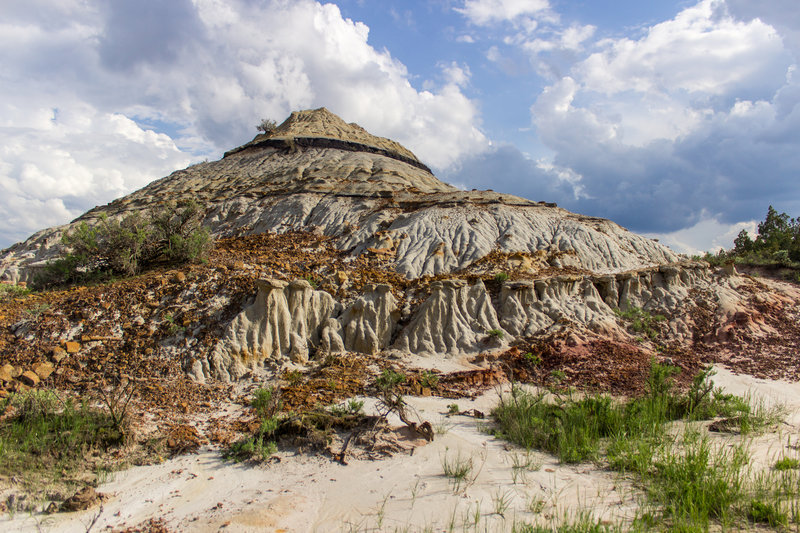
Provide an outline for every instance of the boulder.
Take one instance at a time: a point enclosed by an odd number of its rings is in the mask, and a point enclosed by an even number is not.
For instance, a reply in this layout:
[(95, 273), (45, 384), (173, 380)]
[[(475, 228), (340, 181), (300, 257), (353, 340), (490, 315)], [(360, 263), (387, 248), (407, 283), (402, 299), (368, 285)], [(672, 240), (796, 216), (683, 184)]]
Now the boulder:
[(7, 363), (0, 367), (0, 381), (11, 382), (14, 378), (14, 367)]
[(65, 349), (67, 353), (71, 354), (78, 353), (80, 350), (81, 346), (79, 342), (73, 341), (69, 341), (65, 343)]
[(41, 380), (45, 380), (53, 373), (55, 369), (52, 363), (46, 362), (41, 362), (33, 365), (32, 370)]
[(40, 380), (39, 376), (35, 373), (29, 370), (24, 372), (20, 375), (18, 379), (25, 385), (31, 387), (35, 387), (39, 384)]

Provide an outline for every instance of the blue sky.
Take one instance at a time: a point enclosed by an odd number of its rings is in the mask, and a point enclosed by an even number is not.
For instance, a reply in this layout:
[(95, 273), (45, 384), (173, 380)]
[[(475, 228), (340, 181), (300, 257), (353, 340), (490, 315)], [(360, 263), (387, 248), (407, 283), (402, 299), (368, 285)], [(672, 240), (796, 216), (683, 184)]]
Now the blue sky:
[(191, 163), (220, 157), (224, 151), (251, 139), (260, 117), (285, 118), (292, 110), (324, 106), (373, 132), (402, 142), (433, 168), (440, 178), (466, 188), (487, 188), (553, 202), (576, 212), (610, 218), (634, 231), (657, 237), (680, 251), (692, 252), (730, 245), (740, 228), (752, 229), (770, 206), (800, 216), (800, 109), (800, 9), (795, 0), (610, 1), (524, 0), (170, 0), (85, 1), (81, 0), (0, 0), (0, 203), (0, 246), (6, 246), (42, 228), (67, 222), (93, 206), (103, 204)]

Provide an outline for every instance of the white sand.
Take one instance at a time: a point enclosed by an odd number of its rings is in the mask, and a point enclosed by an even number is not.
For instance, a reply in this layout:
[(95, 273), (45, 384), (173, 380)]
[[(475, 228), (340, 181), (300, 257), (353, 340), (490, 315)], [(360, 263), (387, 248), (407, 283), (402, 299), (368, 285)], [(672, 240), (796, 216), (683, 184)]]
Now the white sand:
[[(448, 426), (446, 434), (437, 434), (434, 442), (415, 449), (413, 454), (396, 455), (382, 461), (352, 460), (346, 467), (323, 457), (280, 453), (280, 462), (258, 467), (237, 465), (221, 460), (218, 451), (207, 449), (198, 454), (179, 457), (154, 466), (138, 467), (114, 474), (115, 478), (97, 489), (113, 496), (104, 506), (93, 530), (133, 526), (151, 518), (164, 518), (169, 528), (184, 531), (291, 531), (390, 531), (447, 530), (452, 523), (456, 530), (469, 529), (496, 531), (510, 530), (515, 521), (545, 524), (590, 508), (597, 517), (611, 521), (634, 514), (635, 498), (628, 482), (592, 464), (566, 466), (546, 454), (532, 453), (535, 462), (542, 464), (538, 470), (519, 472), (514, 484), (513, 457), (524, 458), (525, 452), (480, 430), (481, 421), (467, 416), (445, 417), (448, 403), (457, 403), (462, 410), (475, 408), (487, 413), (496, 402), (498, 390), (490, 391), (474, 401), (433, 398), (409, 398), (409, 403), (436, 426)], [(790, 422), (779, 431), (753, 440), (753, 455), (766, 465), (784, 450), (784, 443), (797, 439), (798, 409), (800, 405), (800, 383), (761, 380), (720, 369), (714, 379), (729, 392), (763, 398), (766, 403), (782, 402), (793, 410)], [(0, 519), (0, 529), (7, 531), (85, 531), (99, 509), (84, 512), (52, 515), (17, 515)], [(458, 455), (472, 460), (474, 481), (457, 491), (443, 474), (443, 457), (454, 458)], [(530, 513), (531, 502), (538, 502), (538, 513)]]

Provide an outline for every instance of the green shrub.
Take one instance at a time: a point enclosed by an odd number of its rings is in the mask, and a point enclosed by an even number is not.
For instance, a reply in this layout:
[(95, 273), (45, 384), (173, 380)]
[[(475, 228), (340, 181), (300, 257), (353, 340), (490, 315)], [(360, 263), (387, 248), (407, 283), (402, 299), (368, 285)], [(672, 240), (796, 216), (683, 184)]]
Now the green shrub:
[(381, 374), (376, 380), (376, 384), (381, 391), (391, 391), (395, 389), (407, 379), (405, 375), (390, 369), (384, 369)]
[(765, 523), (772, 527), (784, 526), (788, 525), (788, 516), (785, 512), (781, 511), (775, 503), (769, 502), (764, 502), (757, 500), (752, 500), (747, 514), (752, 521), (758, 523)]
[(277, 445), (275, 441), (275, 434), (283, 420), (277, 416), (282, 407), (280, 396), (280, 390), (273, 386), (257, 388), (254, 392), (250, 404), (255, 410), (260, 420), (260, 425), (254, 435), (245, 437), (235, 442), (223, 450), (223, 457), (238, 462), (249, 460), (264, 461), (277, 452)]
[(363, 414), (364, 401), (351, 398), (346, 403), (333, 405), (329, 408), (329, 412), (334, 416), (339, 417), (343, 417), (351, 415), (359, 415)]
[(31, 292), (28, 288), (17, 285), (5, 284), (0, 284), (0, 302), (7, 301), (16, 298), (23, 297), (27, 295)]
[(502, 339), (504, 336), (504, 331), (500, 329), (491, 329), (486, 332), (489, 337), (492, 338), (497, 338)]
[(281, 409), (282, 405), (279, 395), (279, 391), (273, 386), (257, 388), (253, 394), (253, 398), (250, 403), (260, 418), (265, 418), (273, 416)]
[(111, 219), (103, 213), (94, 225), (83, 222), (71, 231), (62, 235), (62, 243), (67, 250), (61, 257), (49, 262), (34, 282), (35, 288), (44, 288), (56, 285), (87, 282), (111, 277), (115, 275), (130, 276), (158, 263), (182, 263), (204, 260), (211, 248), (210, 232), (201, 226), (203, 211), (197, 202), (189, 200), (170, 204), (145, 216), (138, 212), (119, 219)]
[(659, 332), (656, 326), (657, 323), (665, 321), (667, 318), (660, 314), (652, 315), (648, 312), (638, 307), (633, 306), (629, 306), (625, 312), (615, 308), (615, 313), (621, 318), (629, 322), (632, 330), (637, 333), (642, 333), (652, 340), (658, 337)]
[(800, 460), (793, 458), (784, 457), (776, 462), (774, 466), (775, 470), (783, 471), (787, 470), (800, 469)]
[(526, 352), (528, 353), (523, 354), (524, 359), (534, 366), (538, 366), (542, 363), (542, 359), (539, 354), (535, 354), (531, 352)]
[(277, 452), (277, 447), (276, 442), (269, 440), (264, 434), (260, 433), (254, 436), (244, 438), (234, 443), (223, 451), (223, 457), (237, 462), (241, 462), (247, 460), (257, 460), (266, 461)]
[(420, 385), (432, 389), (436, 388), (438, 386), (439, 380), (438, 376), (432, 372), (428, 371), (423, 371), (420, 377)]

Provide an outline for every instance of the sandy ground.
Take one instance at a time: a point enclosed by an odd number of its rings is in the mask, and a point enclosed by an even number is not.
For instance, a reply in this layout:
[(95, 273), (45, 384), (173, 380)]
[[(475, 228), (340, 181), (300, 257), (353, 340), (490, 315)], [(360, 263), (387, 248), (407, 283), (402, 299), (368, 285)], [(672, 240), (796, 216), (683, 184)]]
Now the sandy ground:
[[(97, 489), (112, 496), (99, 510), (51, 515), (17, 515), (0, 519), (0, 531), (85, 531), (99, 513), (92, 531), (129, 528), (152, 518), (163, 519), (171, 530), (190, 531), (437, 531), (449, 530), (508, 531), (516, 521), (547, 525), (590, 508), (596, 517), (611, 521), (632, 516), (636, 505), (635, 492), (625, 480), (592, 464), (561, 466), (555, 458), (535, 452), (526, 457), (526, 452), (482, 432), (483, 421), (465, 415), (446, 417), (447, 407), (453, 400), (434, 398), (408, 398), (422, 419), (430, 420), (438, 430), (434, 442), (381, 461), (351, 460), (346, 467), (322, 457), (281, 452), (277, 462), (255, 467), (223, 462), (217, 451), (209, 449), (152, 466), (138, 467), (117, 473)], [(756, 463), (770, 464), (787, 443), (797, 442), (800, 422), (800, 383), (761, 380), (719, 369), (714, 381), (729, 392), (785, 405), (790, 413), (780, 431), (754, 439), (751, 450)], [(470, 481), (456, 490), (443, 472), (443, 461), (458, 457), (474, 462)], [(502, 391), (496, 388), (473, 401), (458, 400), (461, 410), (476, 409), (488, 413)], [(512, 465), (530, 459), (532, 469), (514, 469)]]

